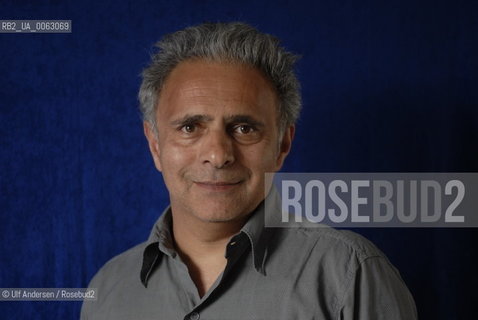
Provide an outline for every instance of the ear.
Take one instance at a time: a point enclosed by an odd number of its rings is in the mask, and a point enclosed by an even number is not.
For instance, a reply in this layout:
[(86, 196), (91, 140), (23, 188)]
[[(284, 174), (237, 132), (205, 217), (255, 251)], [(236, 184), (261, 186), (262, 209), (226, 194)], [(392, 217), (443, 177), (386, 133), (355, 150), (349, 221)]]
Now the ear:
[(286, 157), (289, 153), (291, 149), (292, 143), (295, 133), (295, 125), (289, 125), (284, 131), (279, 148), (276, 165), (277, 167), (277, 172), (281, 168)]
[(150, 123), (146, 121), (143, 122), (144, 133), (148, 142), (149, 148), (153, 158), (156, 168), (161, 172), (162, 170), (160, 158), (160, 151), (158, 139), (157, 135), (155, 131)]

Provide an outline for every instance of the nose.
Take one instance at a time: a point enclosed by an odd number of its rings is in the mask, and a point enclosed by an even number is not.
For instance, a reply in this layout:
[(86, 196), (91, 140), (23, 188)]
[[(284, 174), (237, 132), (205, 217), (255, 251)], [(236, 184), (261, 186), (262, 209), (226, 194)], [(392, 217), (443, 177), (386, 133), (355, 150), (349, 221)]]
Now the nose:
[(235, 160), (234, 153), (234, 148), (232, 139), (227, 133), (222, 130), (210, 130), (204, 138), (203, 142), (201, 146), (201, 157), (202, 163), (206, 164), (207, 163), (213, 166), (214, 168), (219, 169), (227, 167), (233, 164)]

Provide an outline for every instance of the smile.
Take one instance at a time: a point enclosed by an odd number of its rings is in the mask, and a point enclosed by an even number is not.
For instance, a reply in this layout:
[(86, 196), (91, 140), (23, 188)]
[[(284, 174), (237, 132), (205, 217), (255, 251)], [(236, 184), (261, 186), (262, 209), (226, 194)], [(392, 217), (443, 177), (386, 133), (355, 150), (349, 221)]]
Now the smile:
[(242, 181), (234, 182), (211, 181), (210, 181), (211, 182), (207, 181), (203, 182), (195, 182), (195, 184), (202, 188), (212, 191), (227, 191), (232, 189), (236, 187), (242, 183)]

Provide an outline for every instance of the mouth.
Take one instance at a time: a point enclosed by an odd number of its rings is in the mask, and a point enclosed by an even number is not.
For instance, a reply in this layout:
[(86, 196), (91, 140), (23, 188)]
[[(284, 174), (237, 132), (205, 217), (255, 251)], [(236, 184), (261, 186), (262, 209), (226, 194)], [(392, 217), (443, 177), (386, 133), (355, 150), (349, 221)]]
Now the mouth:
[(196, 181), (195, 184), (204, 189), (211, 191), (227, 191), (233, 189), (241, 184), (243, 181), (232, 182), (224, 181)]

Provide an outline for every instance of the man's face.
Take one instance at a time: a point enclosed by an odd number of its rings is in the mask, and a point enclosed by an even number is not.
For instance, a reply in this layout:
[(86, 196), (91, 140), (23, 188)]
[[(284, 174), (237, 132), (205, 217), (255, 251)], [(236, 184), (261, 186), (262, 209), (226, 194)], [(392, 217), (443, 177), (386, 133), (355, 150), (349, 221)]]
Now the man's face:
[(157, 169), (161, 171), (169, 192), (173, 215), (185, 214), (205, 222), (225, 222), (237, 220), (246, 217), (265, 198), (265, 172), (274, 172), (280, 169), (284, 159), (289, 151), (294, 131), (294, 126), (286, 128), (283, 136), (279, 137), (277, 106), (279, 102), (276, 94), (270, 83), (258, 70), (243, 65), (212, 62), (201, 60), (192, 60), (181, 63), (172, 71), (161, 90), (156, 117), (158, 132), (157, 136), (146, 122), (145, 131)]

